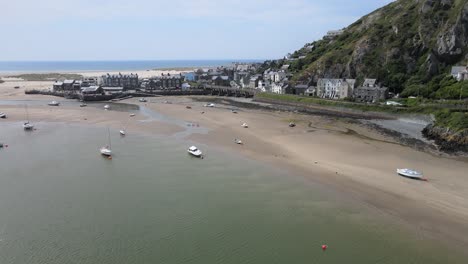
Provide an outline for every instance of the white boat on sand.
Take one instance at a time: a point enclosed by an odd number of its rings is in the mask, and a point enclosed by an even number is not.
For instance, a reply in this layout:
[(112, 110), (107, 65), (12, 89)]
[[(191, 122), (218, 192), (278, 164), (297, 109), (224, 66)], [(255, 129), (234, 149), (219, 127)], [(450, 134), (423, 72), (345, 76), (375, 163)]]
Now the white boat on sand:
[(235, 139), (234, 141), (236, 144), (243, 145), (243, 144), (242, 140), (238, 139)]
[(203, 156), (202, 151), (197, 148), (198, 147), (192, 146), (188, 149), (188, 153), (196, 157), (202, 158)]
[(59, 102), (54, 100), (54, 101), (49, 102), (48, 105), (51, 106), (58, 106), (61, 104)]
[(243, 123), (241, 126), (244, 128), (248, 128), (248, 124), (247, 123)]
[(104, 107), (105, 110), (109, 110), (111, 108), (110, 105), (106, 104)]
[(398, 174), (402, 176), (407, 177), (413, 179), (426, 180), (428, 179), (424, 178), (423, 173), (410, 169), (405, 168), (403, 169), (397, 169), (397, 174)]
[(7, 116), (5, 113), (1, 112), (0, 113), (0, 118), (1, 118), (5, 119)]
[(123, 129), (118, 132), (123, 136), (127, 135), (126, 134), (126, 131)]

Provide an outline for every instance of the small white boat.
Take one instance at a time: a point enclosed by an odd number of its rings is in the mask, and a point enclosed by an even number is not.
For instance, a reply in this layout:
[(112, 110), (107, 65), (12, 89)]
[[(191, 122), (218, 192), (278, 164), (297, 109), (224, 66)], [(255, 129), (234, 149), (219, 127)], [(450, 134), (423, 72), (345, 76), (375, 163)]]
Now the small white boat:
[(233, 141), (237, 144), (242, 145), (243, 143), (240, 139), (236, 139)]
[(133, 117), (136, 115), (133, 113), (128, 116)]
[(397, 169), (397, 174), (401, 175), (402, 176), (414, 179), (425, 180), (426, 180), (421, 172), (420, 172), (413, 170), (405, 168), (403, 169)]
[(1, 112), (0, 113), (0, 118), (1, 118), (5, 119), (7, 116), (5, 113)]
[(100, 151), (101, 155), (105, 156), (110, 157), (112, 156), (111, 143), (110, 134), (110, 130), (108, 127), (108, 146), (102, 147), (101, 146)]
[(238, 113), (237, 110), (233, 110), (235, 109), (231, 110), (232, 113), (237, 114)]
[(243, 123), (241, 126), (244, 128), (248, 128), (248, 124), (247, 123)]
[(147, 102), (146, 98), (141, 98), (140, 97), (139, 102)]
[(126, 131), (123, 129), (118, 132), (123, 136), (127, 135), (126, 134)]
[(205, 104), (204, 107), (215, 107), (215, 104), (211, 103), (207, 104)]
[(61, 104), (59, 102), (54, 100), (54, 101), (49, 102), (48, 105), (51, 106), (58, 106)]
[(23, 126), (24, 130), (31, 130), (35, 127), (33, 125), (28, 122), (24, 122), (26, 123), (23, 123)]
[(112, 152), (110, 148), (106, 146), (107, 147), (103, 147), (100, 149), (100, 153), (105, 156), (111, 156), (112, 154)]
[(109, 110), (111, 108), (109, 104), (108, 106), (107, 103), (104, 107), (105, 110)]
[(202, 151), (197, 148), (198, 147), (192, 146), (188, 149), (188, 153), (196, 157), (202, 157)]
[(293, 122), (290, 122), (289, 125), (289, 127), (294, 127), (297, 125)]
[(86, 107), (87, 105), (88, 104), (82, 103), (81, 102), (80, 107)]
[(26, 117), (26, 119), (27, 121), (23, 123), (23, 129), (26, 130), (33, 130), (34, 126), (30, 123), (29, 118), (29, 114), (27, 105), (25, 105)]

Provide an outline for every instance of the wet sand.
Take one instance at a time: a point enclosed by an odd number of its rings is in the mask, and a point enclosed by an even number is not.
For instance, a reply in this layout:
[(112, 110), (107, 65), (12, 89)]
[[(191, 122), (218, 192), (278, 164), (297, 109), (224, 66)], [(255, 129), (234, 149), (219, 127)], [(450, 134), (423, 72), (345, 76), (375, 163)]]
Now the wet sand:
[[(445, 242), (461, 249), (468, 246), (468, 163), (447, 158), (438, 157), (403, 146), (369, 128), (345, 122), (339, 119), (290, 113), (247, 109), (239, 109), (237, 114), (231, 113), (229, 106), (219, 104), (213, 108), (203, 107), (203, 102), (194, 101), (186, 97), (149, 98), (149, 103), (139, 103), (137, 99), (126, 100), (121, 103), (133, 103), (147, 108), (179, 122), (150, 118), (140, 113), (130, 119), (128, 113), (115, 111), (107, 111), (94, 107), (79, 108), (77, 104), (52, 107), (44, 105), (29, 105), (30, 118), (40, 130), (40, 122), (57, 122), (86, 124), (96, 126), (108, 126), (116, 130), (125, 125), (130, 136), (134, 133), (165, 135), (173, 135), (187, 130), (187, 124), (192, 123), (202, 128), (207, 129), (207, 133), (187, 133), (187, 139), (258, 160), (291, 171), (286, 177), (300, 175), (309, 179), (329, 186), (345, 197), (356, 200), (382, 215), (390, 221), (403, 224), (417, 233), (421, 239), (431, 238)], [(9, 83), (0, 84), (0, 100), (31, 100), (45, 102), (51, 100), (66, 101), (61, 98), (22, 94), (20, 89), (13, 89)], [(8, 112), (9, 118), (0, 122), (18, 122), (18, 128), (25, 117), (24, 107), (16, 105), (0, 106), (0, 112)], [(395, 170), (402, 167), (414, 168), (424, 172), (429, 182), (409, 180), (396, 175)], [(243, 146), (233, 143), (236, 137), (244, 142)], [(295, 121), (297, 125), (294, 129), (288, 126), (289, 121)], [(245, 121), (250, 128), (240, 127)], [(209, 157), (209, 149), (204, 151)], [(171, 104), (164, 103), (167, 99)]]

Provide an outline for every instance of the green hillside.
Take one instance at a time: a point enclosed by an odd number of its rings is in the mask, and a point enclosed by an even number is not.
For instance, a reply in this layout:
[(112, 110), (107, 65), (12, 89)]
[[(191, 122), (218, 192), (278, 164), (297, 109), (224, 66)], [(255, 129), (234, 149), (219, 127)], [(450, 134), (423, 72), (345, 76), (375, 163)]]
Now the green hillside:
[(391, 92), (400, 93), (404, 96), (418, 95), (431, 98), (458, 99), (461, 90), (464, 98), (468, 97), (468, 82), (457, 83), (451, 78), (447, 77), (452, 65), (466, 65), (468, 61), (468, 0), (398, 0), (365, 16), (346, 28), (342, 34), (337, 37), (329, 39), (324, 39), (307, 44), (301, 49), (292, 54), (293, 60), (278, 60), (272, 66), (270, 62), (265, 62), (265, 67), (290, 64), (290, 70), (294, 73), (293, 82), (313, 82), (320, 78), (355, 78), (359, 81), (365, 78), (376, 78), (384, 85), (390, 88)]

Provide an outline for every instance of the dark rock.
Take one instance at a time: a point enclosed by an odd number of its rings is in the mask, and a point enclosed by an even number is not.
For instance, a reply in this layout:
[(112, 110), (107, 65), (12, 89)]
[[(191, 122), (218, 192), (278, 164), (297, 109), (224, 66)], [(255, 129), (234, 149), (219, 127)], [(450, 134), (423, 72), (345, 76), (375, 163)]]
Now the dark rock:
[(424, 128), (422, 132), (425, 137), (429, 139), (434, 140), (437, 145), (439, 146), (440, 150), (451, 153), (460, 152), (468, 153), (468, 131), (456, 132), (452, 131), (448, 128), (433, 126), (435, 125), (431, 124)]
[(443, 61), (447, 62), (452, 63), (458, 60), (462, 57), (464, 50), (468, 44), (468, 4), (467, 2), (458, 17), (456, 23), (440, 33), (437, 40), (437, 49), (438, 57)]

